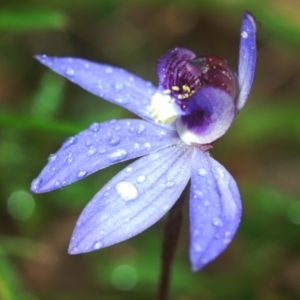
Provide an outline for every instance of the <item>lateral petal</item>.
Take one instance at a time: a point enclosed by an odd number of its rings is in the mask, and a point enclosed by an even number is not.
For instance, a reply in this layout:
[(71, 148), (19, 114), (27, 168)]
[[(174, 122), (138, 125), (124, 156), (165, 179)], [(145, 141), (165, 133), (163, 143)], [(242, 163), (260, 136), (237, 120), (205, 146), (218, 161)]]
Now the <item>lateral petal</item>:
[(69, 253), (74, 254), (92, 251), (123, 241), (145, 230), (158, 220), (171, 208), (182, 192), (189, 180), (190, 176), (191, 156), (192, 150), (185, 145), (181, 144), (176, 146), (170, 147), (144, 157), (136, 161), (124, 170), (119, 173), (102, 188), (86, 206), (78, 220), (71, 239), (69, 249)]
[(60, 149), (56, 154), (50, 155), (48, 163), (37, 178), (32, 182), (31, 191), (35, 193), (47, 192), (53, 190), (63, 187), (83, 178), (101, 169), (116, 163), (142, 156), (149, 153), (157, 151), (175, 144), (180, 143), (180, 139), (176, 133), (142, 120), (132, 119), (114, 120), (100, 124), (96, 123), (92, 124), (88, 129), (83, 131), (77, 135), (66, 140)]
[[(67, 57), (49, 57), (45, 55), (38, 55), (34, 57), (44, 65), (91, 93), (119, 106), (123, 107), (128, 110), (136, 114), (142, 118), (149, 121), (154, 122), (150, 108), (152, 98), (157, 90), (151, 83), (123, 69), (104, 64), (100, 64), (77, 58)], [(162, 125), (161, 126), (167, 128), (172, 128), (172, 126)]]
[(256, 23), (254, 17), (248, 12), (244, 12), (242, 24), (240, 34), (240, 38), (239, 59), (237, 75), (238, 75), (238, 82), (239, 92), (236, 105), (238, 111), (242, 109), (249, 95), (250, 91), (253, 81), (255, 71), (256, 61)]
[(241, 217), (241, 204), (239, 192), (235, 181), (225, 168), (212, 158), (210, 157), (209, 153), (195, 149), (192, 165), (191, 181), (190, 204), (190, 259), (193, 271), (197, 271), (214, 259), (225, 249), (231, 241), (239, 225)]

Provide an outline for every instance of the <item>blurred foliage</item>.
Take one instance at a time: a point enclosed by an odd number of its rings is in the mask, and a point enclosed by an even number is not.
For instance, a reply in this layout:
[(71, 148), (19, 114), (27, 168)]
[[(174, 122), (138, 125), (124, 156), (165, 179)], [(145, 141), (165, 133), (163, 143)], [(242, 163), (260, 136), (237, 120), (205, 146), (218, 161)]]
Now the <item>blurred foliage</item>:
[(242, 299), (287, 300), (300, 299), (300, 189), (299, 180), (300, 158), (300, 62), (299, 58), (300, 38), (300, 2), (295, 0), (241, 0), (147, 1), (89, 0), (39, 1), (3, 0), (0, 5), (0, 203), (0, 300), (35, 300), (154, 299), (158, 277), (163, 220), (141, 235), (119, 244), (90, 254), (74, 256), (67, 255), (67, 244), (75, 222), (85, 204), (125, 163), (101, 171), (65, 189), (42, 195), (30, 195), (29, 185), (45, 164), (48, 155), (56, 151), (65, 138), (78, 132), (93, 122), (99, 122), (114, 118), (132, 117), (129, 113), (89, 94), (42, 67), (32, 58), (34, 54), (43, 53), (60, 56), (76, 56), (120, 66), (156, 83), (155, 67), (158, 57), (173, 46), (184, 46), (199, 54), (214, 54), (226, 58), (232, 66), (236, 64), (241, 13), (245, 10), (251, 11), (261, 25), (258, 34), (258, 65), (251, 97), (229, 131), (215, 146), (212, 153), (233, 175), (240, 187), (244, 208), (242, 223), (235, 239), (221, 256), (199, 273), (191, 273), (187, 257), (188, 241), (188, 216), (185, 221), (173, 271), (171, 299), (186, 300)]

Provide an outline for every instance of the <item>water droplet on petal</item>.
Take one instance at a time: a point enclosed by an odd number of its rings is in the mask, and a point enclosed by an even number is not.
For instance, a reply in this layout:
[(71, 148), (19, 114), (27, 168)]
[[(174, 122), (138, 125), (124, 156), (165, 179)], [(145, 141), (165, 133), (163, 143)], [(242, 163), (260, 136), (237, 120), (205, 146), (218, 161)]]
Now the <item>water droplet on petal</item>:
[(99, 153), (101, 154), (103, 154), (107, 151), (103, 148), (99, 148)]
[(194, 190), (194, 195), (197, 197), (202, 198), (203, 197), (203, 193), (199, 190)]
[(73, 76), (75, 72), (74, 71), (72, 68), (68, 67), (66, 71), (66, 74), (69, 76)]
[(130, 82), (133, 82), (134, 80), (134, 78), (130, 76), (129, 79)]
[(113, 69), (111, 67), (107, 67), (105, 70), (106, 73), (109, 74), (113, 73)]
[(76, 143), (77, 142), (77, 138), (75, 137), (70, 137), (68, 138), (67, 138), (63, 144), (64, 147), (67, 147)]
[(71, 164), (73, 160), (73, 156), (71, 152), (68, 152), (67, 155), (66, 160), (68, 164)]
[(140, 183), (144, 182), (146, 178), (144, 175), (139, 176), (137, 178), (137, 182)]
[(167, 187), (170, 188), (174, 186), (176, 184), (172, 181), (168, 181), (166, 184)]
[(90, 125), (89, 130), (95, 132), (97, 132), (99, 130), (100, 126), (98, 123), (94, 123)]
[(97, 151), (97, 149), (93, 147), (94, 148), (90, 148), (88, 151), (88, 156), (90, 156), (94, 155)]
[(109, 155), (109, 159), (113, 162), (117, 162), (125, 158), (127, 155), (128, 154), (126, 150), (124, 149), (117, 149), (117, 150)]
[(87, 141), (85, 144), (85, 146), (89, 148), (90, 146), (91, 148), (91, 144), (92, 145), (90, 141)]
[(36, 192), (39, 188), (42, 182), (42, 180), (38, 178), (37, 178), (33, 180), (31, 186), (31, 190), (34, 192)]
[(204, 169), (202, 168), (198, 170), (198, 175), (202, 176), (206, 176), (207, 175), (207, 171)]
[(55, 181), (55, 186), (58, 187), (62, 186), (61, 185), (61, 182), (58, 180)]
[(56, 154), (50, 154), (48, 158), (48, 162), (52, 162), (56, 160)]
[(137, 143), (135, 143), (134, 146), (135, 149), (139, 149), (140, 147), (141, 146)]
[(131, 172), (132, 170), (132, 168), (130, 167), (128, 167), (125, 169), (127, 173)]
[(108, 140), (108, 144), (112, 146), (115, 146), (119, 144), (120, 142), (120, 138), (117, 136), (113, 137), (112, 137)]
[(120, 129), (120, 126), (116, 126), (115, 129), (117, 131), (121, 130)]
[(148, 142), (147, 141), (144, 145), (145, 148), (150, 148), (151, 146), (152, 145)]
[(244, 30), (241, 34), (242, 38), (247, 38), (248, 36), (247, 32), (245, 31)]
[(138, 196), (138, 192), (136, 188), (132, 183), (124, 181), (120, 181), (116, 186), (117, 193), (118, 193), (123, 200), (128, 201), (135, 200)]
[(202, 252), (203, 250), (202, 246), (200, 244), (196, 243), (194, 246), (194, 250), (197, 252)]
[(222, 227), (223, 225), (222, 219), (221, 221), (219, 218), (213, 218), (212, 223), (215, 227)]
[(114, 86), (117, 91), (120, 91), (123, 87), (123, 83), (120, 82), (116, 82), (115, 84), (114, 82)]
[(226, 237), (228, 237), (232, 234), (231, 233), (230, 231), (226, 231), (225, 234)]
[(103, 243), (101, 242), (96, 242), (93, 247), (93, 249), (97, 250), (101, 248), (103, 245)]
[(86, 176), (87, 172), (88, 171), (82, 170), (84, 171), (80, 171), (77, 175), (78, 178), (82, 178)]
[(138, 134), (142, 133), (145, 129), (145, 126), (142, 124), (141, 123), (138, 127), (138, 131), (137, 132)]

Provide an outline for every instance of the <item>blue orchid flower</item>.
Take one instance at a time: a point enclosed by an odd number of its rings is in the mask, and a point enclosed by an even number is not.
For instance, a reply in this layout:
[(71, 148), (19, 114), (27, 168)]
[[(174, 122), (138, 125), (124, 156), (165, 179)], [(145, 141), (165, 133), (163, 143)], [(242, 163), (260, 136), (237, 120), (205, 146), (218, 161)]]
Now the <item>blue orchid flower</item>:
[(227, 131), (236, 115), (244, 105), (249, 94), (253, 79), (256, 59), (256, 27), (254, 19), (250, 13), (244, 12), (240, 35), (239, 60), (237, 74), (233, 73), (223, 59), (213, 56), (196, 57), (194, 53), (186, 49), (176, 48), (171, 50), (159, 60), (157, 70), (159, 81), (159, 88), (155, 87), (150, 83), (122, 69), (75, 58), (57, 58), (44, 55), (35, 56), (41, 63), (88, 91), (113, 103), (123, 107), (136, 114), (145, 120), (136, 119), (114, 120), (100, 124), (96, 123), (65, 142), (57, 153), (50, 155), (48, 163), (37, 178), (32, 182), (31, 191), (35, 193), (48, 192), (68, 185), (112, 164), (140, 157), (109, 181), (93, 198), (86, 206), (77, 222), (70, 242), (69, 253), (74, 254), (92, 251), (118, 243), (138, 234), (157, 222), (174, 204), (190, 180), (189, 212), (190, 216), (190, 259), (193, 271), (197, 271), (214, 259), (226, 248), (232, 239), (240, 223), (242, 209), (239, 192), (235, 181), (225, 168), (210, 156), (207, 150)]

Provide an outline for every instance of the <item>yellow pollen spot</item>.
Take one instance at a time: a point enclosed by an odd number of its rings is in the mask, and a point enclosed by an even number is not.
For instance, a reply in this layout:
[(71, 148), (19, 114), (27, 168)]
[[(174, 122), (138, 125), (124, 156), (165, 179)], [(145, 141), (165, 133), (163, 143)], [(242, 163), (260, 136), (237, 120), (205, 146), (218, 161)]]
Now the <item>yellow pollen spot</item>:
[(165, 94), (171, 94), (171, 90), (169, 89), (167, 89), (162, 92)]
[(185, 85), (182, 86), (183, 91), (187, 92), (188, 94), (192, 91), (191, 90), (189, 86), (185, 84)]
[(180, 94), (177, 96), (179, 100), (183, 99), (184, 97), (184, 96)]
[(173, 86), (171, 87), (173, 91), (179, 91), (181, 89), (177, 86)]

